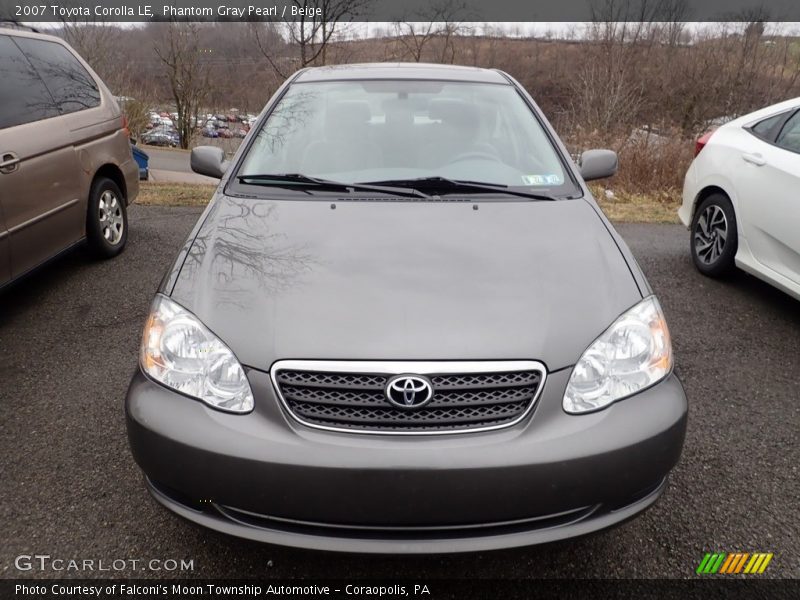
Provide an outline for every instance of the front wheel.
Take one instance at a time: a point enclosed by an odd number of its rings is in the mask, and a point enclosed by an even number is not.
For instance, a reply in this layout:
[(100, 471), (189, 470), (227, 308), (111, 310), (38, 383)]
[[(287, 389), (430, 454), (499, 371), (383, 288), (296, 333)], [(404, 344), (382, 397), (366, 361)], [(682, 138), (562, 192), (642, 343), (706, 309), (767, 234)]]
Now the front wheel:
[(738, 246), (738, 233), (734, 210), (730, 199), (723, 194), (716, 193), (709, 196), (702, 202), (695, 213), (691, 228), (691, 251), (693, 260), (696, 267), (700, 272), (709, 277), (720, 277), (729, 273), (735, 267), (735, 257)]
[(119, 254), (126, 244), (128, 224), (127, 214), (124, 197), (116, 183), (110, 179), (101, 177), (95, 180), (91, 189), (87, 214), (86, 232), (90, 248), (98, 256), (102, 258), (110, 258)]

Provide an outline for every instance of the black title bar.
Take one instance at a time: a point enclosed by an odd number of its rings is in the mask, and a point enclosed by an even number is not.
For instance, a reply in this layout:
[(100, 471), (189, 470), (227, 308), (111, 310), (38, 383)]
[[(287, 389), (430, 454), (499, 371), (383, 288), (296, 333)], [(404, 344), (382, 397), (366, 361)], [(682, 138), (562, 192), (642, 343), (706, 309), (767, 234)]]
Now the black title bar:
[[(717, 21), (768, 21), (773, 22), (800, 21), (800, 3), (796, 0), (402, 0), (268, 0), (264, 1), (250, 0), (2, 0), (0, 19), (21, 22), (82, 22), (101, 21), (124, 22), (156, 22), (163, 21), (218, 22), (328, 20), (367, 22), (418, 21), (425, 22), (581, 22), (594, 21), (702, 22)], [(325, 13), (336, 14), (335, 20)]]
[(0, 597), (7, 600), (28, 598), (38, 600), (83, 600), (88, 598), (142, 600), (207, 600), (238, 599), (314, 599), (439, 600), (447, 598), (462, 600), (481, 599), (570, 600), (579, 598), (630, 599), (657, 598), (661, 600), (733, 600), (757, 598), (776, 600), (798, 598), (798, 580), (697, 578), (688, 580), (609, 580), (583, 579), (561, 580), (521, 580), (412, 579), (388, 581), (382, 580), (285, 580), (265, 578), (259, 580), (157, 579), (80, 579), (0, 580)]

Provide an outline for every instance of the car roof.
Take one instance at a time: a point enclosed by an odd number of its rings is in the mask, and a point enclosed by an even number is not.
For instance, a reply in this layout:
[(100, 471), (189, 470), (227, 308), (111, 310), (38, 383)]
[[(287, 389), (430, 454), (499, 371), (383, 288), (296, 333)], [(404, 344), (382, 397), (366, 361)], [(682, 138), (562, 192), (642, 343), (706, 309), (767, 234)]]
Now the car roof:
[(40, 32), (41, 31), (26, 28), (22, 28), (2, 26), (0, 29), (0, 35), (5, 35), (38, 39), (60, 43), (61, 44), (67, 46), (63, 39), (56, 36)]
[(501, 71), (465, 66), (419, 63), (401, 63), (372, 63), (337, 65), (307, 68), (299, 73), (294, 82), (308, 82), (350, 80), (399, 79), (418, 80), (458, 81), (503, 84), (510, 85), (509, 81)]

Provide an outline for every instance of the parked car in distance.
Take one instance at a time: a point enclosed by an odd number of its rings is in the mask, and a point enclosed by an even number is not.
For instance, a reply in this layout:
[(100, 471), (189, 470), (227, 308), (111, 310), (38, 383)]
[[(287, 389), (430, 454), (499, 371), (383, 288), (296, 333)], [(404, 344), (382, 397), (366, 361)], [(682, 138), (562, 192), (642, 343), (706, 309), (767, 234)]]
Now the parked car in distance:
[(623, 522), (651, 506), (665, 490), (667, 476), (681, 455), (688, 404), (673, 367), (670, 337), (661, 307), (629, 250), (598, 207), (584, 181), (613, 176), (618, 158), (609, 150), (587, 150), (578, 169), (533, 99), (513, 78), (496, 70), (412, 63), (306, 68), (288, 79), (268, 103), (263, 119), (229, 164), (221, 147), (196, 147), (189, 158), (195, 172), (222, 179), (213, 198), (161, 284), (145, 326), (138, 369), (126, 395), (129, 446), (155, 499), (184, 518), (226, 533), (277, 544), (350, 552), (415, 553), (473, 551), (541, 543), (586, 534)]
[(162, 128), (149, 130), (141, 135), (141, 139), (142, 143), (155, 146), (160, 146), (177, 147), (179, 144), (179, 136), (174, 132)]
[(690, 230), (690, 250), (695, 265), (700, 272), (711, 277), (723, 276), (737, 266), (800, 300), (800, 148), (800, 98), (795, 98), (735, 119), (702, 136), (696, 144), (696, 155), (685, 177), (682, 205), (679, 210), (680, 219)]
[(56, 255), (85, 239), (96, 254), (103, 257), (113, 257), (124, 249), (128, 232), (127, 207), (138, 194), (138, 167), (132, 156), (127, 125), (116, 100), (93, 70), (61, 38), (19, 30), (4, 30), (0, 31), (0, 62), (3, 78), (0, 88), (0, 286), (20, 277)]

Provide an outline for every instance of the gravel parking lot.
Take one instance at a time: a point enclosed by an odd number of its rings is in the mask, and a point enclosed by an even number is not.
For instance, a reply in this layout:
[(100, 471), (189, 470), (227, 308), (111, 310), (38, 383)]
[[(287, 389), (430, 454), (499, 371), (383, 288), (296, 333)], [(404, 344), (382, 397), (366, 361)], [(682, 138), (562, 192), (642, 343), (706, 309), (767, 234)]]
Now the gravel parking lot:
[[(200, 213), (198, 208), (131, 207), (129, 249), (114, 262), (93, 262), (82, 249), (68, 254), (0, 294), (0, 577), (57, 576), (61, 573), (18, 572), (13, 565), (16, 555), (39, 553), (67, 559), (193, 559), (194, 571), (180, 575), (206, 578), (227, 577), (415, 577), (421, 579), (465, 576), (487, 578), (566, 577), (691, 577), (705, 551), (775, 552), (774, 558), (764, 577), (800, 577), (800, 533), (798, 529), (798, 375), (800, 368), (800, 303), (743, 273), (721, 283), (700, 277), (690, 263), (686, 230), (672, 225), (619, 225), (619, 229), (629, 243), (660, 298), (672, 330), (678, 369), (690, 401), (690, 422), (683, 456), (661, 501), (641, 517), (618, 528), (592, 537), (540, 547), (467, 555), (407, 558), (324, 554), (251, 543), (200, 529), (164, 511), (149, 497), (127, 447), (122, 402), (136, 360), (140, 332), (151, 297), (174, 254)], [(160, 572), (122, 572), (118, 576), (159, 576)]]

